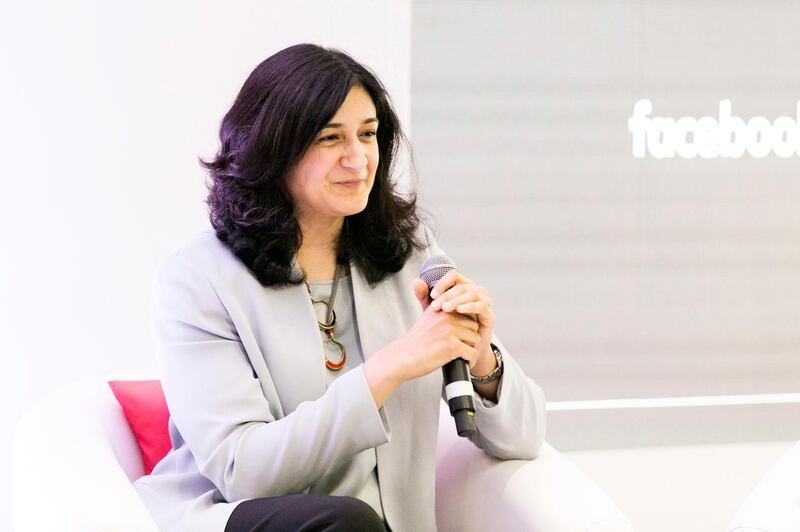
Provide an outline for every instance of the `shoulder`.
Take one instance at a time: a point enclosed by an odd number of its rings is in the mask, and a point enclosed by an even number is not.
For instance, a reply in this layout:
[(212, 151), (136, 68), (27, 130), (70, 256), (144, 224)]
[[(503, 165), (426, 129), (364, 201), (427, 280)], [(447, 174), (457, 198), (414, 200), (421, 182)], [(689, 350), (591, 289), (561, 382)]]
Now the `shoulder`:
[(220, 241), (213, 229), (208, 228), (164, 257), (157, 267), (159, 277), (169, 276), (202, 277), (211, 281), (228, 277), (232, 275), (249, 275), (249, 271), (224, 243)]
[(415, 237), (418, 242), (422, 244), (421, 249), (416, 249), (409, 257), (403, 267), (402, 274), (416, 278), (423, 263), (429, 258), (435, 255), (443, 254), (437, 243), (433, 230), (427, 224), (421, 223), (416, 230)]
[(178, 255), (190, 261), (217, 261), (236, 258), (225, 244), (220, 241), (213, 229), (210, 228), (202, 231), (192, 239), (175, 250), (172, 255)]
[(416, 238), (427, 247), (434, 238), (434, 234), (432, 228), (428, 224), (424, 223), (420, 223), (416, 230), (415, 235)]
[(421, 262), (432, 256), (438, 255), (443, 253), (437, 242), (434, 231), (428, 224), (421, 223), (417, 229), (417, 239), (423, 244), (423, 248), (415, 254), (420, 258)]

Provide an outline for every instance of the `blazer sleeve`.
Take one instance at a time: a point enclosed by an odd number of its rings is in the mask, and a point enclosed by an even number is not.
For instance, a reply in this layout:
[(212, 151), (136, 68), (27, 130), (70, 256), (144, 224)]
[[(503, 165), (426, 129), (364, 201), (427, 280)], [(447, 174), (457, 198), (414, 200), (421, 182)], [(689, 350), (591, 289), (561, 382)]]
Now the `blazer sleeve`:
[(387, 421), (375, 405), (361, 366), (338, 377), (318, 400), (301, 403), (293, 412), (278, 419), (270, 413), (281, 411), (270, 407), (230, 317), (210, 280), (198, 271), (187, 258), (177, 253), (161, 262), (153, 288), (152, 330), (162, 369), (163, 386), (173, 422), (192, 454), (200, 472), (215, 484), (227, 501), (304, 492), (319, 479), (351, 460), (358, 453), (389, 441), (390, 433)]
[[(545, 399), (543, 391), (533, 380), (526, 376), (512, 356), (497, 337), (493, 336), (493, 343), (501, 350), (504, 368), (497, 390), (498, 399), (497, 404), (481, 397), (476, 392), (475, 401), (476, 405), (475, 420), (477, 431), (470, 439), (477, 446), (490, 455), (500, 459), (533, 459), (537, 457), (544, 441), (546, 424)], [(425, 228), (428, 251), (429, 256), (444, 254), (429, 228)], [(442, 396), (446, 403), (446, 396), (443, 388)]]
[(501, 459), (533, 459), (537, 457), (544, 441), (546, 424), (545, 399), (543, 391), (533, 380), (526, 376), (508, 351), (495, 335), (492, 341), (500, 350), (503, 355), (503, 371), (498, 388), (498, 402), (494, 403), (481, 397), (476, 393), (475, 401), (476, 407), (475, 417), (477, 432), (470, 438), (474, 444), (492, 456)]

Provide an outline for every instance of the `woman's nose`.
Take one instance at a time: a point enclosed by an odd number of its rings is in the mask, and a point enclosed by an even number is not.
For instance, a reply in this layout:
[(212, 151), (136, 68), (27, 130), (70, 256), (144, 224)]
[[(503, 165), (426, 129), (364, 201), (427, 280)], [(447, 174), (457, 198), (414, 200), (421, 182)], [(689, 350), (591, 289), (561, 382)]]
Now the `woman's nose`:
[(345, 153), (343, 155), (340, 161), (343, 167), (354, 170), (360, 170), (367, 165), (367, 158), (364, 147), (358, 141), (354, 141), (347, 144)]

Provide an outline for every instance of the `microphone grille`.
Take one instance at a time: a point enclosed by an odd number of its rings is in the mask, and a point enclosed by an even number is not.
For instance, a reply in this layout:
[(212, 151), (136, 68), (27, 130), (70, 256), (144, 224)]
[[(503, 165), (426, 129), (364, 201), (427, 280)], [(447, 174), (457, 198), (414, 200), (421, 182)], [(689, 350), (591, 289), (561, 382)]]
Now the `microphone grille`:
[(435, 255), (425, 260), (420, 269), (420, 277), (427, 285), (430, 291), (438, 281), (447, 274), (450, 270), (457, 269), (456, 264), (448, 257), (444, 255)]

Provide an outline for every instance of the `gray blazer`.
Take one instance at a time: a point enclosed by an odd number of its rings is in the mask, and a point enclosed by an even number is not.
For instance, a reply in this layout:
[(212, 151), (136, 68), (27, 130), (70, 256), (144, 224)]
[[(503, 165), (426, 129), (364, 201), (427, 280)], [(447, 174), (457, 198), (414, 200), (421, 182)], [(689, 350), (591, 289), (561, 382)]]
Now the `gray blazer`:
[[(317, 493), (315, 487), (336, 485), (332, 481), (356, 454), (376, 447), (378, 476), (385, 519), (394, 532), (436, 531), (434, 504), (437, 426), (443, 384), (440, 371), (402, 384), (379, 410), (375, 405), (361, 365), (340, 376), (326, 390), (321, 337), (305, 286), (265, 289), (210, 229), (160, 263), (153, 288), (152, 331), (161, 366), (163, 386), (171, 414), (169, 427), (172, 449), (151, 474), (134, 482), (137, 490), (163, 531), (222, 532), (235, 505), (245, 499), (300, 493)], [(539, 387), (525, 376), (508, 351), (495, 339), (504, 355), (505, 369), (497, 404), (478, 400), (475, 420), (479, 432), (471, 440), (490, 455), (503, 459), (533, 459), (544, 441), (544, 397)], [(363, 354), (366, 358), (406, 332), (422, 312), (410, 286), (425, 258), (441, 253), (430, 232), (423, 228), (427, 249), (410, 257), (403, 269), (371, 289), (356, 265), (351, 265), (353, 293)]]

